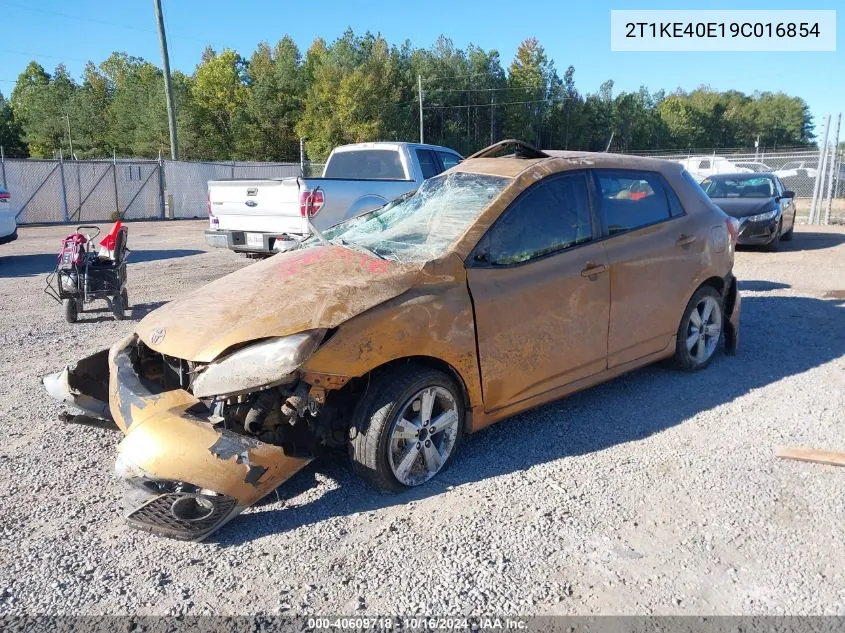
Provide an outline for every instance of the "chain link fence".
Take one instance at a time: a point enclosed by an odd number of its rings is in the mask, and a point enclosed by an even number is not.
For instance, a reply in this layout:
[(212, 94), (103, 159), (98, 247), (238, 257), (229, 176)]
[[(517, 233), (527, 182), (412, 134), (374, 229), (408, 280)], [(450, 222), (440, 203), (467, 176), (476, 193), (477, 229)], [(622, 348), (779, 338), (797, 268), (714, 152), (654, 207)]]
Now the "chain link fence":
[(145, 160), (92, 160), (76, 161), (21, 159), (4, 159), (0, 165), (0, 181), (12, 195), (10, 202), (19, 224), (67, 222), (77, 223), (125, 220), (207, 217), (207, 181), (217, 179), (245, 178), (252, 179), (280, 178), (301, 175), (300, 163), (155, 161)]
[(829, 148), (823, 158), (823, 170), (819, 166), (820, 149), (766, 150), (747, 152), (732, 150), (708, 150), (631, 152), (635, 154), (680, 162), (695, 177), (700, 181), (711, 175), (741, 171), (768, 172), (776, 174), (787, 189), (794, 192), (798, 214), (806, 220), (810, 220), (810, 213), (814, 198), (816, 199), (815, 224), (845, 223), (845, 166), (842, 159), (845, 152)]
[[(118, 219), (194, 218), (207, 217), (207, 182), (218, 179), (261, 179), (297, 176), (316, 177), (321, 175), (324, 163), (272, 163), (239, 161), (219, 162), (128, 160), (95, 160), (75, 161), (20, 159), (5, 159), (0, 166), (0, 178), (12, 195), (11, 204), (19, 224), (59, 222), (96, 222)], [(829, 151), (820, 170), (818, 149), (749, 152), (730, 150), (650, 152), (631, 152), (679, 162), (700, 181), (712, 174), (743, 171), (775, 173), (789, 190), (794, 191), (799, 217), (809, 218), (813, 200), (818, 201), (813, 216), (816, 223), (845, 223), (845, 168), (842, 151)]]

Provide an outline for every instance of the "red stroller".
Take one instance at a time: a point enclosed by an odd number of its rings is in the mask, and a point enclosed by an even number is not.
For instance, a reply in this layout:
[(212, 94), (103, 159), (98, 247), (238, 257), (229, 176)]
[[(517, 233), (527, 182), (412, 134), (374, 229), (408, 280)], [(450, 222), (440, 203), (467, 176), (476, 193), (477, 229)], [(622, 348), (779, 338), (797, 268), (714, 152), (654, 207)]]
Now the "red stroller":
[[(77, 226), (77, 231), (63, 238), (56, 269), (48, 275), (45, 292), (63, 305), (66, 320), (70, 323), (75, 323), (85, 304), (97, 299), (105, 299), (117, 320), (123, 320), (129, 304), (126, 286), (126, 260), (129, 250), (126, 245), (129, 230), (118, 221), (110, 232), (100, 242), (99, 253), (94, 250), (93, 241), (100, 233), (99, 227), (88, 225)], [(80, 233), (84, 229), (97, 230), (93, 235)]]

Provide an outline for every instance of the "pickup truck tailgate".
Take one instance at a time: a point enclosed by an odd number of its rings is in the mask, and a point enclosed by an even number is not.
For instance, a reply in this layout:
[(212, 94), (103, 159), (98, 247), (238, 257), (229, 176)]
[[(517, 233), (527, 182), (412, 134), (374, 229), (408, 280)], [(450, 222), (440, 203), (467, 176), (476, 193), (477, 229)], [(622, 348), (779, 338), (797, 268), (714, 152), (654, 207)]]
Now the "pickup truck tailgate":
[(300, 213), (299, 196), (299, 184), (296, 178), (283, 179), (220, 181), (209, 181), (210, 212), (217, 218), (219, 230), (233, 230), (304, 234), (309, 232), (307, 223)]

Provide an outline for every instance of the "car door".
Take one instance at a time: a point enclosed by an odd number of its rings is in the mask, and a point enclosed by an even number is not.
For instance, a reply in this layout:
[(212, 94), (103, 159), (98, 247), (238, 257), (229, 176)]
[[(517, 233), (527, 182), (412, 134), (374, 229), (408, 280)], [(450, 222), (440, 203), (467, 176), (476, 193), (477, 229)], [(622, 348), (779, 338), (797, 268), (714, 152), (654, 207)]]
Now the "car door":
[(706, 245), (693, 217), (685, 214), (676, 194), (657, 172), (622, 170), (594, 170), (600, 220), (602, 225), (603, 245), (610, 270), (611, 302), (608, 339), (608, 368), (614, 367), (663, 350), (676, 332), (692, 287), (699, 273)]
[(781, 232), (783, 234), (793, 229), (795, 224), (796, 212), (796, 207), (792, 198), (782, 197), (786, 189), (778, 177), (774, 177), (776, 193), (779, 198), (778, 204), (780, 204), (782, 212), (783, 223)]
[(461, 159), (459, 155), (451, 152), (437, 151), (437, 155), (444, 171), (449, 169), (460, 163)]
[(419, 148), (415, 150), (418, 163), (420, 164), (422, 178), (426, 180), (439, 174), (441, 171), (439, 164), (434, 152), (430, 150)]
[(585, 171), (550, 176), (533, 185), (517, 198), (483, 237), (467, 260), (468, 283), (474, 307), (484, 403), (486, 411), (492, 411), (602, 371), (606, 368), (607, 334), (610, 294), (607, 263), (602, 245), (595, 242), (599, 229), (591, 205), (591, 184)]

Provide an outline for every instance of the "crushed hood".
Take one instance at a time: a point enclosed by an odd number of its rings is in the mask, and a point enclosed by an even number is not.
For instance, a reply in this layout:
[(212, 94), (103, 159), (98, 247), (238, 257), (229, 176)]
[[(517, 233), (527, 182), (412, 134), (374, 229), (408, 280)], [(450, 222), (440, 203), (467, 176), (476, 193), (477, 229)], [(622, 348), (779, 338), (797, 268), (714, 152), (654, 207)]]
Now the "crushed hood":
[(225, 276), (155, 310), (138, 324), (136, 332), (147, 346), (161, 353), (197, 362), (209, 362), (234, 345), (253, 340), (287, 335), (317, 328), (332, 328), (372, 307), (401, 294), (412, 286), (420, 273), (422, 265), (408, 265), (380, 259), (339, 246), (321, 246), (279, 254)]

